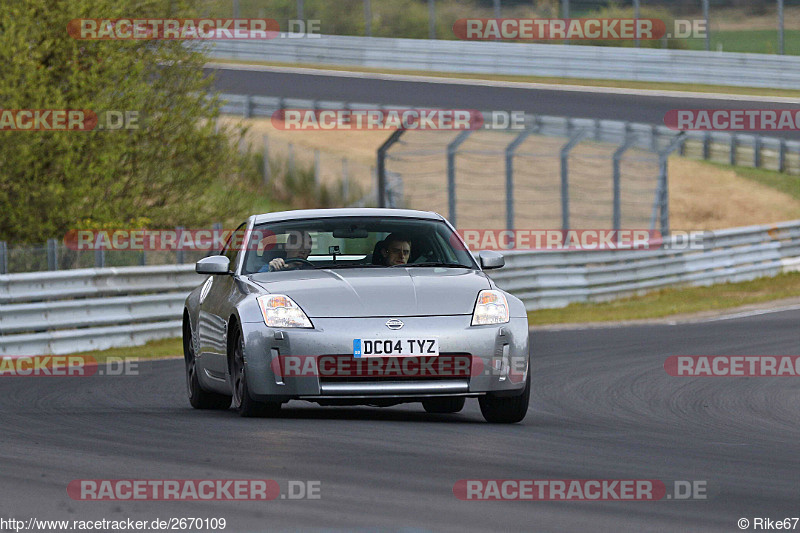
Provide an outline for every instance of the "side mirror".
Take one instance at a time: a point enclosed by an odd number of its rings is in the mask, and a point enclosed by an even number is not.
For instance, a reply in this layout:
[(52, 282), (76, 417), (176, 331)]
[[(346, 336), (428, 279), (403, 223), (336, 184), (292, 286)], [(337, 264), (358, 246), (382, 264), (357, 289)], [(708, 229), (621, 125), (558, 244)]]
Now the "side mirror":
[(201, 259), (196, 263), (195, 268), (196, 272), (200, 274), (219, 275), (225, 275), (230, 273), (229, 271), (230, 261), (228, 257), (221, 255), (216, 255)]
[(503, 255), (497, 252), (488, 250), (484, 250), (479, 252), (479, 256), (481, 267), (486, 270), (491, 269), (495, 269), (502, 268), (505, 263)]

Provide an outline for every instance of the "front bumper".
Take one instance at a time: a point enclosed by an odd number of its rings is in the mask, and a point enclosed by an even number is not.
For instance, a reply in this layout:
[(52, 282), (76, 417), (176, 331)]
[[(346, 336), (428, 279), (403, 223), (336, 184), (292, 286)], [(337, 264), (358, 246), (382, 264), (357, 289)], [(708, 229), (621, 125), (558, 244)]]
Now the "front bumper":
[[(385, 324), (390, 317), (360, 318), (312, 318), (313, 329), (275, 329), (266, 327), (263, 323), (242, 323), (245, 340), (245, 357), (249, 390), (254, 398), (264, 401), (284, 401), (292, 399), (351, 399), (390, 398), (409, 400), (434, 396), (479, 396), (489, 392), (510, 395), (522, 392), (529, 366), (527, 318), (513, 318), (506, 324), (471, 327), (471, 315), (429, 317), (402, 317), (405, 326), (399, 330), (389, 330)], [(385, 339), (438, 337), (440, 357), (468, 358), (473, 362), (468, 373), (395, 378), (389, 377), (327, 378), (321, 371), (289, 376), (284, 367), (287, 357), (319, 360), (324, 356), (348, 359), (353, 357), (353, 339), (358, 338), (378, 338)]]

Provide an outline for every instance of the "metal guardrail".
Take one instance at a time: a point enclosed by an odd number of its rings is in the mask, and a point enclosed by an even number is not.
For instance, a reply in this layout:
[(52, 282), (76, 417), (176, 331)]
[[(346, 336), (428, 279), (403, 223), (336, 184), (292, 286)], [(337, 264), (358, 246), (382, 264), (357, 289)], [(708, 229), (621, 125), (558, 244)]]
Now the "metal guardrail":
[[(0, 275), (0, 355), (62, 354), (110, 347), (141, 344), (149, 340), (180, 336), (182, 304), (187, 292), (202, 281), (190, 265), (113, 268)], [(674, 285), (703, 285), (732, 281), (742, 281), (789, 271), (800, 271), (800, 224), (800, 220), (778, 224), (730, 229), (707, 233), (704, 239), (705, 250), (671, 251), (667, 249), (565, 252), (506, 251), (506, 267), (490, 274), (497, 284), (521, 298), (529, 310), (559, 307), (575, 302), (604, 301)], [(675, 237), (667, 241), (675, 245)]]
[[(671, 251), (663, 248), (651, 250), (540, 252), (512, 251), (506, 253), (506, 267), (491, 275), (499, 286), (513, 293), (524, 301), (528, 310), (562, 307), (574, 302), (597, 302), (644, 293), (650, 290), (677, 285), (708, 285), (716, 283), (744, 281), (763, 276), (773, 276), (783, 272), (800, 271), (800, 220), (780, 224), (729, 229), (705, 233), (703, 250)], [(674, 248), (675, 237), (664, 240)]]
[(0, 355), (62, 354), (121, 346), (139, 345), (154, 339), (180, 336), (183, 302), (188, 292), (200, 283), (201, 278), (194, 272), (194, 264), (73, 270), (0, 275)]
[(279, 38), (261, 41), (213, 41), (215, 45), (210, 54), (213, 58), (299, 64), (330, 65), (385, 69), (529, 76), (664, 82), (792, 89), (800, 88), (800, 57), (742, 53), (586, 46), (571, 46), (550, 44), (457, 41), (339, 36), (326, 36), (316, 38)]

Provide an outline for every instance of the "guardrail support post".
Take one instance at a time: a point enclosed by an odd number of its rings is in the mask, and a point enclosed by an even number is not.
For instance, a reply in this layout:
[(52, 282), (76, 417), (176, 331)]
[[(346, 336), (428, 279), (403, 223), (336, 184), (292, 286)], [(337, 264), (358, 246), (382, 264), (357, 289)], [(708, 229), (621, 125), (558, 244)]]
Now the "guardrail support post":
[(57, 243), (57, 239), (47, 239), (47, 254), (48, 270), (53, 271), (58, 270)]
[(512, 142), (507, 145), (505, 152), (506, 188), (506, 230), (514, 230), (514, 195), (513, 160), (515, 151), (525, 139), (533, 133), (534, 129), (529, 128), (519, 133)]
[(733, 166), (736, 165), (737, 159), (737, 154), (738, 142), (737, 135), (731, 132), (729, 152), (729, 164)]
[(243, 105), (243, 116), (246, 120), (252, 117), (252, 96), (248, 94), (245, 98)]
[(762, 144), (761, 135), (756, 135), (754, 139), (754, 157), (753, 162), (754, 168), (760, 168), (762, 161), (761, 152)]
[(455, 228), (456, 224), (456, 197), (455, 174), (455, 158), (458, 147), (472, 134), (474, 130), (464, 130), (447, 146), (447, 168), (448, 190), (448, 197), (449, 219), (450, 222)]
[(626, 138), (624, 142), (613, 154), (613, 215), (612, 226), (615, 231), (621, 230), (621, 161), (622, 155), (635, 143), (635, 137), (630, 134), (630, 130), (626, 128)]
[(0, 241), (0, 274), (8, 274), (8, 260), (7, 243), (4, 241)]
[(377, 154), (377, 197), (378, 207), (382, 208), (387, 207), (386, 188), (386, 175), (385, 160), (388, 149), (397, 142), (404, 133), (405, 129), (397, 129), (390, 136), (379, 148)]
[(569, 153), (587, 134), (586, 130), (579, 130), (576, 134), (572, 136), (566, 144), (562, 148), (560, 153), (561, 167), (561, 196), (562, 218), (562, 230), (566, 231), (570, 228), (569, 215), (569, 202), (568, 165)]

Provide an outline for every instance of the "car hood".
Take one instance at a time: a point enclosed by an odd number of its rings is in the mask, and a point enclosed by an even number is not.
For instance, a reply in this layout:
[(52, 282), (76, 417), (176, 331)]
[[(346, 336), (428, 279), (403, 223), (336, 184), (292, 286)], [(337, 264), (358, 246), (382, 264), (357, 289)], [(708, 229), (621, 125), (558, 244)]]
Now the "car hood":
[(491, 288), (488, 278), (481, 271), (456, 268), (406, 268), (397, 267), (389, 269), (365, 269), (307, 270), (253, 274), (250, 278), (270, 293), (286, 294), (296, 302), (310, 318), (337, 317), (363, 317), (449, 315), (460, 315), (471, 314), (479, 291)]

